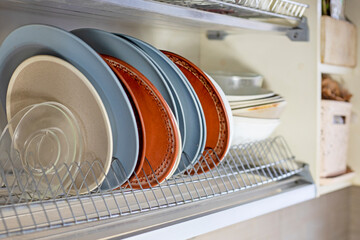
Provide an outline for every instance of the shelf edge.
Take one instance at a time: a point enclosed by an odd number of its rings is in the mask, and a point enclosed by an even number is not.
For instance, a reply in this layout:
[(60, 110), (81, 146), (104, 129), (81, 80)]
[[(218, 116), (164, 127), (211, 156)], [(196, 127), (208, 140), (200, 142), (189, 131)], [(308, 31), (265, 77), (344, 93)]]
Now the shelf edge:
[(351, 73), (354, 69), (354, 68), (339, 66), (332, 65), (326, 64), (320, 64), (320, 66), (319, 68), (321, 73), (328, 74), (332, 74), (343, 75)]
[(316, 186), (313, 184), (283, 193), (246, 204), (219, 212), (215, 213), (191, 220), (155, 230), (127, 238), (128, 240), (149, 239), (156, 239), (160, 240), (164, 239), (186, 239), (200, 235), (209, 232), (209, 228), (212, 231), (229, 226), (233, 224), (248, 220), (262, 215), (288, 207), (308, 200), (314, 199), (316, 195)]
[(321, 184), (318, 188), (318, 190), (319, 196), (320, 196), (336, 191), (352, 186), (352, 180), (347, 180), (345, 181), (337, 182), (332, 184), (326, 185), (321, 186)]

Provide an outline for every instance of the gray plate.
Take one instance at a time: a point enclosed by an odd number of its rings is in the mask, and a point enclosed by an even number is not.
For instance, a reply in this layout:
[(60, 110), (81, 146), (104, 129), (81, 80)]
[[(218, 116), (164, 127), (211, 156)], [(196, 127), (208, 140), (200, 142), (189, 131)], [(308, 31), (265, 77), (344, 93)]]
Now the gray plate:
[(121, 60), (133, 66), (154, 84), (154, 85), (161, 94), (174, 114), (178, 122), (181, 135), (182, 144), (184, 144), (186, 135), (185, 128), (184, 116), (179, 98), (174, 88), (171, 83), (166, 81), (156, 66), (140, 49), (131, 43), (110, 33), (96, 29), (78, 29), (71, 32), (79, 37), (91, 46), (96, 51), (99, 53), (111, 56)]
[(181, 172), (197, 160), (204, 150), (206, 139), (206, 126), (204, 114), (199, 100), (194, 90), (184, 75), (173, 62), (160, 51), (151, 45), (133, 37), (121, 34), (118, 35), (130, 41), (139, 47), (149, 56), (152, 61), (156, 62), (158, 66), (162, 71), (166, 80), (172, 83), (178, 94), (183, 107), (185, 116), (186, 138), (186, 143), (183, 149), (183, 155), (180, 163), (177, 169), (176, 173)]
[(6, 95), (9, 81), (16, 67), (27, 58), (37, 55), (52, 55), (64, 59), (73, 65), (85, 75), (96, 89), (103, 102), (108, 114), (113, 134), (113, 157), (120, 159), (126, 159), (120, 167), (116, 162), (112, 162), (110, 171), (107, 177), (103, 183), (103, 189), (111, 189), (118, 186), (127, 180), (128, 176), (117, 172), (113, 173), (112, 169), (122, 168), (123, 172), (131, 174), (134, 170), (137, 161), (139, 149), (139, 143), (137, 127), (135, 117), (130, 103), (125, 92), (113, 72), (95, 51), (80, 39), (66, 31), (54, 27), (42, 25), (29, 25), (18, 28), (14, 31), (5, 39), (0, 48), (0, 96), (2, 103), (5, 109)]

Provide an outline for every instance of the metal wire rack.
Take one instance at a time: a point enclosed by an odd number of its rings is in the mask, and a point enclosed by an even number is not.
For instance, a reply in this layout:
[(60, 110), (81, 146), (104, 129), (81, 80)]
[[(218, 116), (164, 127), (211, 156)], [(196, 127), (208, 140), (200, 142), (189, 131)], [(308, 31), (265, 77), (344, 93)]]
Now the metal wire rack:
[(193, 8), (206, 11), (229, 15), (237, 17), (250, 18), (269, 18), (273, 17), (284, 18), (292, 20), (299, 20), (304, 14), (309, 5), (287, 0), (154, 0), (156, 1)]
[[(299, 174), (304, 171), (305, 165), (296, 161), (287, 144), (282, 136), (262, 141), (233, 146), (224, 160), (210, 171), (202, 172), (193, 168), (205, 165), (209, 167), (217, 156), (212, 150), (206, 150), (198, 160), (204, 164), (195, 164), (189, 167), (183, 172), (173, 176), (161, 183), (157, 182), (157, 186), (143, 187), (134, 188), (129, 181), (116, 190), (106, 191), (101, 191), (100, 187), (83, 195), (76, 191), (78, 184), (74, 182), (76, 178), (82, 178), (82, 184), (86, 185), (87, 178), (91, 177), (92, 168), (101, 166), (92, 165), (85, 174), (78, 174), (86, 163), (73, 166), (66, 166), (72, 183), (71, 187), (66, 187), (61, 184), (64, 180), (56, 173), (50, 178), (44, 172), (41, 177), (33, 175), (31, 171), (25, 170), (21, 172), (0, 170), (1, 181), (0, 198), (0, 236), (5, 237), (59, 227), (112, 218), (142, 213), (159, 209), (173, 207), (216, 197), (244, 190), (253, 189)], [(60, 182), (56, 187), (52, 186)], [(182, 157), (186, 157), (183, 153)]]

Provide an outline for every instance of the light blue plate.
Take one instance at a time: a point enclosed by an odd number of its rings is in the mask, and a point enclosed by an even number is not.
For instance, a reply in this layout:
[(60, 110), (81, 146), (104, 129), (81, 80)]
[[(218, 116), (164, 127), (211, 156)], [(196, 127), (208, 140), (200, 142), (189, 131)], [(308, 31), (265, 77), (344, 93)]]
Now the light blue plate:
[(182, 144), (185, 145), (186, 135), (185, 120), (182, 106), (176, 91), (170, 82), (167, 82), (153, 62), (137, 47), (133, 44), (128, 42), (128, 41), (118, 37), (113, 34), (97, 29), (78, 29), (71, 32), (83, 40), (99, 53), (111, 56), (121, 60), (133, 66), (147, 78), (148, 78), (161, 94), (167, 103), (177, 119), (181, 135)]
[(64, 59), (73, 65), (86, 76), (95, 88), (100, 96), (103, 102), (108, 114), (112, 130), (113, 138), (113, 156), (121, 161), (113, 161), (109, 172), (102, 185), (102, 189), (112, 189), (124, 183), (133, 172), (137, 162), (139, 149), (139, 142), (136, 121), (131, 105), (126, 94), (114, 73), (94, 50), (80, 39), (72, 34), (61, 29), (44, 25), (28, 25), (19, 28), (9, 34), (0, 47), (0, 98), (5, 110), (5, 103), (7, 90), (9, 81), (16, 67), (26, 59), (36, 55), (52, 55)]
[(183, 149), (183, 155), (176, 172), (177, 173), (181, 172), (197, 160), (204, 150), (206, 139), (206, 124), (204, 114), (199, 100), (194, 90), (185, 76), (177, 66), (165, 55), (160, 51), (151, 45), (133, 37), (121, 34), (116, 34), (128, 40), (140, 48), (149, 56), (151, 60), (157, 64), (164, 76), (166, 80), (172, 83), (176, 90), (184, 110), (186, 133), (186, 143)]

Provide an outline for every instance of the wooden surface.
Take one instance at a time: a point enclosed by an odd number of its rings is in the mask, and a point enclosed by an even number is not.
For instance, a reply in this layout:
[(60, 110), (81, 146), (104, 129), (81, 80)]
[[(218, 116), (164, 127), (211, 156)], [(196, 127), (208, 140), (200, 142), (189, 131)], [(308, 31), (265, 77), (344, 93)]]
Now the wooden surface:
[(342, 66), (355, 67), (356, 65), (356, 49), (357, 45), (356, 40), (356, 27), (352, 24), (348, 22), (334, 19), (328, 16), (321, 16), (321, 62), (323, 63)]
[(290, 240), (340, 240), (348, 239), (352, 240), (359, 239), (360, 233), (359, 229), (360, 217), (359, 211), (360, 187), (351, 187), (325, 195), (319, 198), (312, 200), (284, 209), (243, 222), (215, 231), (192, 238), (192, 240), (233, 239), (245, 239)]
[(351, 189), (350, 187), (349, 206), (349, 219), (348, 236), (348, 240), (358, 240), (360, 237), (360, 227), (359, 229), (360, 223), (360, 187), (352, 187)]

